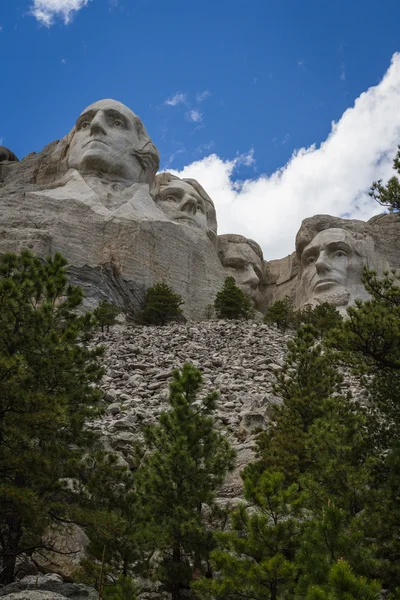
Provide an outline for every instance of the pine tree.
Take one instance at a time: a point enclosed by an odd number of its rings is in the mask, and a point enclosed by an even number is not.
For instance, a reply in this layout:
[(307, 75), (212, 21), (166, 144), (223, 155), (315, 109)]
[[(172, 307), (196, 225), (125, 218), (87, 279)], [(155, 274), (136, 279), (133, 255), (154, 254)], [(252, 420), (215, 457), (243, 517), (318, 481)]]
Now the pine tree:
[(398, 567), (400, 556), (400, 538), (398, 533), (400, 526), (400, 503), (397, 490), (399, 482), (398, 467), (399, 453), (397, 445), (400, 433), (400, 396), (398, 384), (400, 380), (400, 296), (399, 277), (394, 273), (386, 273), (380, 279), (374, 271), (365, 269), (363, 280), (366, 289), (371, 296), (371, 300), (364, 302), (358, 301), (355, 306), (348, 308), (349, 318), (327, 338), (327, 344), (336, 350), (338, 359), (360, 377), (359, 382), (365, 386), (368, 394), (366, 429), (371, 433), (370, 453), (375, 456), (376, 463), (371, 475), (368, 498), (364, 512), (365, 516), (365, 536), (373, 540), (376, 547), (378, 564), (377, 572), (385, 587), (392, 590), (400, 585), (400, 571)]
[[(394, 176), (389, 179), (389, 180), (385, 187), (382, 183), (382, 179), (373, 183), (370, 190), (370, 196), (376, 200), (379, 204), (388, 208), (390, 213), (400, 211), (400, 183), (398, 177)], [(396, 157), (393, 162), (395, 171), (400, 174), (400, 147), (399, 145)]]
[(299, 323), (307, 324), (311, 324), (318, 332), (319, 337), (321, 338), (329, 331), (341, 324), (343, 318), (337, 309), (332, 305), (326, 302), (324, 302), (313, 308), (308, 307), (305, 309), (297, 312), (297, 319)]
[(298, 570), (294, 561), (299, 535), (302, 528), (301, 519), (302, 497), (295, 483), (288, 487), (284, 484), (284, 476), (277, 472), (264, 472), (256, 482), (250, 479), (245, 479), (244, 494), (247, 504), (242, 504), (231, 514), (231, 532), (217, 534), (217, 549), (211, 553), (211, 562), (218, 575), (212, 580), (204, 578), (195, 583), (194, 589), (203, 599), (230, 600), (274, 600), (285, 597), (292, 590)]
[(84, 421), (98, 412), (95, 406), (101, 395), (94, 385), (101, 380), (102, 372), (96, 360), (101, 350), (87, 348), (88, 336), (94, 325), (91, 315), (77, 316), (75, 311), (81, 303), (83, 295), (81, 288), (69, 286), (65, 272), (66, 260), (59, 254), (43, 263), (26, 250), (19, 255), (7, 254), (0, 258), (0, 541), (0, 583), (8, 583), (13, 580), (17, 558), (43, 546), (42, 535), (48, 525), (68, 517), (71, 506), (71, 493), (64, 478), (79, 477), (79, 459), (93, 438), (84, 427)]
[(315, 420), (324, 414), (324, 402), (331, 396), (340, 392), (342, 384), (342, 378), (337, 372), (328, 355), (323, 353), (321, 345), (316, 341), (317, 332), (310, 324), (299, 328), (295, 337), (287, 343), (288, 351), (284, 365), (275, 375), (274, 394), (280, 398), (283, 402), (272, 405), (270, 412), (270, 422), (267, 430), (259, 435), (257, 442), (260, 461), (245, 469), (273, 469), (281, 471), (290, 482), (297, 482), (300, 474), (306, 471), (312, 460), (308, 443), (309, 429)]
[(217, 294), (214, 304), (217, 317), (221, 319), (250, 319), (254, 314), (254, 309), (250, 297), (236, 285), (235, 280), (232, 276), (228, 276), (225, 280), (223, 287)]
[(285, 333), (287, 329), (296, 327), (298, 323), (293, 301), (288, 295), (282, 300), (276, 300), (267, 310), (264, 319), (264, 323), (269, 324), (275, 324), (279, 330)]
[(129, 469), (118, 464), (116, 454), (99, 451), (88, 455), (82, 465), (82, 477), (78, 490), (81, 497), (80, 508), (80, 517), (90, 541), (87, 551), (87, 556), (82, 562), (82, 579), (98, 589), (101, 569), (104, 581), (115, 581), (120, 577), (132, 577), (146, 571), (148, 555), (152, 552), (151, 540), (152, 532), (148, 523), (143, 523), (135, 485), (134, 475)]
[(97, 320), (103, 333), (105, 327), (109, 332), (109, 327), (116, 323), (116, 317), (120, 312), (118, 308), (114, 305), (106, 300), (103, 299), (98, 305), (95, 309), (93, 313)]
[(324, 586), (310, 585), (307, 591), (306, 600), (378, 600), (381, 596), (381, 586), (379, 582), (355, 575), (351, 567), (345, 560), (339, 559), (331, 568), (328, 575), (327, 582)]
[(184, 590), (188, 590), (195, 570), (201, 570), (213, 546), (212, 534), (204, 525), (203, 517), (204, 509), (213, 510), (216, 493), (227, 472), (233, 468), (234, 453), (226, 437), (215, 430), (212, 414), (215, 409), (218, 395), (215, 391), (202, 399), (196, 399), (202, 382), (201, 371), (187, 363), (181, 371), (175, 370), (170, 386), (169, 411), (160, 415), (158, 424), (146, 428), (144, 432), (147, 452), (136, 474), (138, 493), (142, 499), (142, 515), (144, 520), (154, 531), (155, 548), (161, 558), (156, 574), (164, 589), (172, 594), (172, 600), (179, 600)]
[(164, 325), (171, 321), (176, 320), (182, 317), (182, 310), (180, 307), (183, 303), (181, 296), (175, 292), (171, 287), (164, 283), (159, 283), (154, 286), (149, 288), (146, 293), (142, 316), (143, 321), (147, 324), (160, 325)]

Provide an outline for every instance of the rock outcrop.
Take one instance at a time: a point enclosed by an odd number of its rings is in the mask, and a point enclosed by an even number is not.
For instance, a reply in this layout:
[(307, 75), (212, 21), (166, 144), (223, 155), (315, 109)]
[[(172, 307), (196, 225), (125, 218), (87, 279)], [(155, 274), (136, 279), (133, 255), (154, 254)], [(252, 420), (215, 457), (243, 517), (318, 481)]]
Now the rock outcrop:
[(290, 336), (279, 332), (274, 328), (259, 323), (241, 322), (212, 321), (200, 323), (173, 324), (162, 327), (116, 326), (108, 334), (99, 340), (106, 345), (104, 364), (106, 371), (102, 385), (105, 395), (106, 411), (103, 418), (89, 425), (101, 433), (105, 447), (119, 454), (121, 464), (135, 466), (132, 450), (132, 442), (141, 440), (141, 425), (155, 423), (159, 414), (168, 408), (169, 381), (173, 370), (189, 362), (201, 369), (204, 380), (203, 395), (215, 389), (221, 391), (216, 414), (216, 423), (228, 436), (238, 453), (236, 470), (229, 477), (220, 494), (221, 502), (231, 501), (241, 496), (240, 470), (254, 458), (253, 449), (255, 432), (267, 422), (269, 406), (276, 400), (272, 391), (275, 370), (282, 364), (286, 350), (286, 342)]
[(64, 581), (63, 578), (56, 574), (48, 574), (46, 575), (39, 575), (27, 576), (20, 580), (6, 586), (0, 588), (0, 596), (8, 600), (64, 600), (68, 598), (75, 600), (98, 600), (98, 594), (94, 588), (83, 584), (69, 583)]
[(15, 252), (27, 247), (43, 258), (58, 251), (68, 259), (71, 282), (82, 286), (86, 293), (86, 306), (93, 309), (101, 299), (107, 299), (132, 316), (139, 311), (147, 288), (159, 282), (165, 282), (183, 297), (185, 317), (197, 320), (204, 318), (207, 305), (213, 302), (227, 275), (233, 275), (238, 285), (250, 295), (256, 308), (262, 312), (273, 302), (289, 294), (299, 308), (328, 301), (343, 311), (358, 298), (367, 298), (361, 282), (363, 265), (374, 267), (380, 273), (389, 268), (398, 268), (400, 263), (400, 217), (396, 215), (381, 215), (366, 222), (319, 215), (304, 220), (297, 235), (295, 253), (280, 260), (268, 261), (257, 242), (236, 234), (218, 235), (215, 205), (200, 183), (192, 179), (181, 179), (169, 173), (156, 174), (159, 166), (159, 154), (139, 117), (123, 104), (114, 100), (101, 100), (85, 108), (66, 137), (48, 145), (39, 154), (31, 153), (21, 161), (8, 149), (0, 148), (0, 212), (1, 218), (0, 253)]

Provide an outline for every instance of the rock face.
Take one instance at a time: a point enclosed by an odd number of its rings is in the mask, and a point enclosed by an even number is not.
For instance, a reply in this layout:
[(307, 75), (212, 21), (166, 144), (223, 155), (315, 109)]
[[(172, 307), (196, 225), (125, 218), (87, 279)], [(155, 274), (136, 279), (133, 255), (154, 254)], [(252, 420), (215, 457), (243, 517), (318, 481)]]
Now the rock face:
[(212, 302), (224, 279), (224, 271), (215, 249), (216, 218), (214, 240), (209, 237), (206, 230), (189, 225), (187, 221), (170, 219), (151, 197), (149, 187), (153, 180), (159, 164), (158, 153), (139, 118), (120, 102), (105, 100), (94, 104), (83, 111), (71, 132), (59, 142), (52, 143), (37, 155), (29, 155), (8, 173), (0, 187), (0, 206), (2, 221), (0, 253), (28, 248), (43, 258), (59, 250), (71, 264), (70, 274), (72, 282), (81, 284), (86, 292), (89, 306), (95, 306), (102, 297), (113, 301), (123, 310), (131, 313), (138, 309), (147, 287), (161, 281), (167, 282), (183, 297), (186, 317), (202, 318), (206, 304)]
[(112, 301), (123, 311), (133, 316), (139, 311), (147, 288), (159, 282), (165, 282), (182, 296), (184, 315), (190, 319), (201, 320), (228, 275), (233, 275), (238, 285), (250, 295), (256, 308), (263, 312), (273, 301), (291, 295), (299, 308), (327, 301), (343, 310), (356, 299), (366, 297), (361, 281), (363, 265), (367, 264), (382, 272), (386, 268), (397, 268), (400, 261), (400, 218), (396, 215), (381, 215), (365, 222), (318, 215), (303, 221), (296, 239), (296, 252), (282, 260), (265, 261), (260, 246), (254, 241), (235, 234), (218, 235), (215, 205), (199, 182), (192, 179), (181, 179), (169, 173), (156, 174), (159, 166), (159, 154), (139, 117), (120, 102), (108, 99), (96, 102), (84, 110), (69, 133), (59, 141), (51, 143), (38, 154), (31, 153), (21, 161), (8, 149), (0, 147), (0, 210), (1, 220), (0, 253), (15, 252), (27, 247), (42, 258), (59, 251), (69, 260), (70, 280), (85, 289), (87, 308), (94, 308), (101, 299)]
[(98, 600), (98, 595), (95, 589), (83, 584), (68, 583), (63, 581), (61, 576), (54, 574), (30, 576), (25, 577), (21, 580), (0, 588), (0, 596), (12, 600), (65, 600), (65, 598), (72, 598), (75, 600)]
[(341, 312), (345, 312), (346, 307), (353, 304), (356, 299), (368, 299), (361, 280), (364, 265), (374, 269), (380, 274), (389, 269), (398, 269), (400, 265), (400, 216), (396, 214), (386, 214), (374, 217), (368, 222), (338, 218), (327, 215), (318, 215), (304, 220), (296, 237), (296, 253), (283, 259), (266, 263), (267, 280), (266, 293), (267, 304), (288, 295), (294, 299), (297, 308), (312, 307), (323, 302), (328, 302), (338, 307)]
[(276, 400), (272, 391), (274, 372), (282, 363), (286, 349), (286, 342), (289, 337), (266, 325), (246, 322), (212, 321), (208, 322), (170, 325), (162, 327), (116, 326), (100, 342), (106, 345), (104, 364), (106, 371), (102, 386), (105, 394), (106, 412), (102, 419), (94, 422), (89, 425), (101, 433), (105, 447), (119, 454), (121, 464), (135, 466), (131, 443), (141, 439), (141, 425), (155, 423), (159, 414), (168, 408), (169, 381), (173, 370), (189, 362), (201, 369), (204, 378), (203, 395), (217, 388), (220, 394), (216, 415), (217, 426), (227, 434), (238, 453), (236, 470), (229, 477), (220, 493), (221, 502), (233, 501), (241, 496), (241, 480), (238, 472), (253, 458), (254, 435), (258, 427), (265, 425), (271, 403)]

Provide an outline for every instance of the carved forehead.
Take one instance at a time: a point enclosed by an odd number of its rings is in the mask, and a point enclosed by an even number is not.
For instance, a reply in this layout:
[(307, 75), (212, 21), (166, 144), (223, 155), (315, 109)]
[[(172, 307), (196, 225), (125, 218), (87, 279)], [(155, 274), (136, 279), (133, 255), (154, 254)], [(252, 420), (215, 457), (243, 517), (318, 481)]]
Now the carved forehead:
[(302, 253), (307, 253), (312, 250), (316, 250), (329, 245), (341, 242), (346, 243), (350, 246), (352, 245), (352, 239), (350, 235), (346, 230), (339, 228), (330, 228), (322, 231), (318, 233), (304, 249)]
[(79, 117), (91, 111), (106, 110), (112, 110), (120, 113), (126, 118), (134, 124), (138, 117), (126, 106), (120, 102), (112, 99), (103, 99), (92, 104), (84, 109)]
[(262, 264), (262, 260), (249, 244), (246, 242), (228, 242), (224, 247), (222, 253), (223, 259), (226, 261), (233, 259), (243, 259), (247, 262), (257, 265)]
[(201, 197), (191, 184), (179, 179), (174, 179), (169, 182), (161, 186), (160, 191), (164, 196), (166, 191), (173, 191), (174, 189), (181, 190), (188, 193), (195, 195), (199, 198)]

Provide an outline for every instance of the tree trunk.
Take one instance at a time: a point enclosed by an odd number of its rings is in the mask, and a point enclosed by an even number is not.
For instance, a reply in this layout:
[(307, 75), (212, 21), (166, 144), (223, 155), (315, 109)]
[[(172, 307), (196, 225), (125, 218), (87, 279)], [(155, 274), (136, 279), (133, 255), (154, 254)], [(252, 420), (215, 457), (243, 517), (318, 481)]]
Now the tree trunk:
[(173, 544), (173, 553), (172, 557), (173, 567), (173, 574), (174, 580), (170, 583), (172, 583), (171, 588), (171, 600), (180, 600), (181, 590), (181, 583), (177, 575), (179, 571), (181, 559), (181, 555), (180, 542), (174, 541)]
[(12, 516), (7, 519), (8, 532), (1, 554), (2, 561), (0, 575), (0, 585), (6, 585), (14, 581), (14, 577), (16, 561), (20, 548), (20, 543), (22, 536), (21, 520)]

